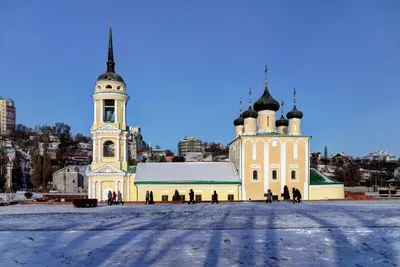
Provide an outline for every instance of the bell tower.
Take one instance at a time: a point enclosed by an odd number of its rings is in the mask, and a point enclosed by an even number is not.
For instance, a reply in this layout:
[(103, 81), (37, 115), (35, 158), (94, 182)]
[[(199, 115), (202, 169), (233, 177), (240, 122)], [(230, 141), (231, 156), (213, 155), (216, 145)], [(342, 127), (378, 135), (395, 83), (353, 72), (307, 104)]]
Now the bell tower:
[(127, 171), (128, 165), (128, 156), (127, 137), (128, 133), (126, 119), (126, 108), (129, 98), (126, 92), (126, 85), (122, 77), (115, 72), (115, 65), (113, 51), (112, 28), (110, 20), (109, 36), (107, 68), (106, 72), (99, 76), (95, 84), (95, 90), (92, 95), (94, 108), (94, 118), (91, 130), (93, 142), (93, 147), (92, 162), (91, 166), (92, 170), (97, 169), (106, 164), (110, 165), (120, 170)]

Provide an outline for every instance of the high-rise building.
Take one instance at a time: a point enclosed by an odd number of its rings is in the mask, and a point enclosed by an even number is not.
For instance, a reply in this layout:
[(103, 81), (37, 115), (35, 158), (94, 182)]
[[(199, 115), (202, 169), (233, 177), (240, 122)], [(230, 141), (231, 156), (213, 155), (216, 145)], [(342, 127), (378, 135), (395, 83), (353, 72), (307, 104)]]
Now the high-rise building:
[(181, 139), (178, 144), (178, 152), (180, 156), (184, 156), (189, 152), (203, 152), (202, 141), (193, 137), (186, 137), (182, 139)]
[(5, 99), (0, 96), (0, 135), (7, 135), (13, 132), (15, 128), (16, 116), (16, 111), (15, 107), (14, 102), (11, 98)]

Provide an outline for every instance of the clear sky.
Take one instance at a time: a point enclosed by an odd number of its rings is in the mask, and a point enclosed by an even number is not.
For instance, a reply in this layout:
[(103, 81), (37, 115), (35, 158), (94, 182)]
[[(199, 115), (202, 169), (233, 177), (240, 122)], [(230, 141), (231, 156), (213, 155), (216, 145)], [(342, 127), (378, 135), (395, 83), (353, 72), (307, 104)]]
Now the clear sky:
[(53, 124), (60, 121), (71, 125), (73, 133), (80, 132), (89, 135), (93, 117), (92, 94), (97, 77), (106, 70), (109, 17), (112, 17), (116, 70), (125, 80), (130, 98), (127, 111), (128, 124), (141, 126), (145, 141), (175, 150), (178, 140), (186, 135), (196, 137), (206, 141), (217, 141), (227, 144), (234, 138), (233, 120), (239, 115), (239, 100), (242, 96), (247, 103), (248, 88), (253, 88), (253, 100), (259, 99), (263, 91), (264, 65), (268, 63), (270, 92), (278, 101), (285, 99), (285, 112), (292, 108), (292, 90), (296, 85), (298, 109), (304, 112), (302, 127), (303, 134), (312, 136), (311, 151), (322, 151), (326, 144), (330, 153), (343, 151), (357, 157), (381, 149), (400, 156), (399, 124), (400, 104), (400, 0), (369, 1), (356, 0), (322, 1), (212, 0), (190, 1), (181, 0), (139, 1), (1, 1), (0, 16), (1, 85), (0, 95), (14, 99), (17, 107), (17, 122), (32, 127), (38, 124)]

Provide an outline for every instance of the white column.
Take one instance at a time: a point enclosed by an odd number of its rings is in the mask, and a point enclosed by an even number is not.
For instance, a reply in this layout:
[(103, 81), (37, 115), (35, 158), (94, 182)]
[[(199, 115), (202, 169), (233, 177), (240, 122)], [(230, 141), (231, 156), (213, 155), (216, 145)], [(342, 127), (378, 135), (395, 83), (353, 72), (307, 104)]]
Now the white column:
[(96, 198), (95, 191), (95, 186), (96, 182), (94, 181), (93, 180), (91, 186), (92, 184), (92, 191), (91, 198)]
[[(309, 199), (309, 174), (310, 176), (309, 161), (310, 153), (309, 140), (307, 140), (307, 142), (305, 144), (305, 166), (304, 186), (304, 199), (307, 200)], [(300, 180), (300, 177), (299, 178)]]
[(121, 191), (123, 202), (125, 200), (124, 193), (124, 185), (125, 183), (123, 179), (120, 186), (121, 188), (120, 192)]
[(94, 136), (92, 142), (93, 142), (92, 147), (93, 145), (92, 150), (92, 157), (93, 157), (92, 161), (95, 162), (96, 162), (96, 139)]
[(244, 171), (245, 161), (245, 144), (241, 139), (241, 156), (240, 154), (241, 162), (241, 169), (240, 167), (241, 174), (242, 196), (242, 200), (246, 200), (246, 195), (245, 178), (245, 169)]
[(126, 162), (127, 160), (127, 143), (126, 136), (123, 136), (123, 162)]
[(117, 194), (118, 190), (118, 182), (119, 181), (115, 180), (114, 181), (115, 190), (114, 190)]
[(126, 200), (129, 201), (130, 199), (130, 176), (129, 178), (130, 174), (127, 175), (129, 175), (127, 179), (127, 193)]
[(101, 102), (100, 107), (101, 111), (100, 112), (101, 115), (100, 122), (104, 122), (104, 118), (103, 120), (104, 116), (104, 112), (103, 114), (104, 110), (104, 100), (100, 100), (100, 104)]
[(284, 186), (286, 185), (286, 143), (282, 142), (281, 145), (281, 167), (280, 171), (281, 187), (281, 192), (279, 193), (283, 193)]
[(94, 101), (94, 123), (96, 123), (97, 119), (97, 114), (96, 105), (96, 101)]
[(126, 112), (125, 111), (126, 107), (126, 103), (125, 102), (121, 102), (123, 103), (122, 108), (123, 106), (122, 114), (123, 112), (123, 119), (122, 123), (125, 123), (126, 125), (126, 118), (125, 114)]
[(88, 185), (88, 197), (90, 200), (92, 192), (91, 187), (91, 182), (89, 179), (87, 183)]
[(98, 137), (98, 162), (101, 162), (102, 158), (101, 156), (102, 148), (101, 141), (102, 137)]
[(120, 159), (120, 137), (115, 137), (117, 138), (116, 151), (116, 161), (119, 161)]
[(97, 191), (98, 195), (98, 201), (101, 201), (102, 199), (102, 191), (101, 193), (102, 189), (101, 186), (102, 188), (102, 181), (97, 181), (98, 189), (98, 193)]
[(118, 102), (116, 99), (114, 104), (115, 114), (115, 118), (114, 122), (118, 122)]
[(264, 169), (264, 193), (266, 193), (269, 188), (269, 152), (269, 144), (266, 142), (264, 142)]

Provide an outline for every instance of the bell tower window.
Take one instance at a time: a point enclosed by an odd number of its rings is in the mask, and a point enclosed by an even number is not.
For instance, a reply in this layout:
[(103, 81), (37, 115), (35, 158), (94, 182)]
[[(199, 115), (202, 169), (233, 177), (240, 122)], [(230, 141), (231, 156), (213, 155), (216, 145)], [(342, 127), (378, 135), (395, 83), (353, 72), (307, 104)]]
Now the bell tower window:
[(103, 120), (106, 122), (114, 122), (115, 120), (115, 100), (104, 100), (104, 116)]
[(267, 118), (267, 125), (269, 128), (269, 115)]
[(114, 157), (115, 155), (115, 147), (113, 142), (109, 140), (105, 142), (104, 141), (103, 150), (103, 156), (106, 157)]

